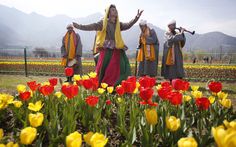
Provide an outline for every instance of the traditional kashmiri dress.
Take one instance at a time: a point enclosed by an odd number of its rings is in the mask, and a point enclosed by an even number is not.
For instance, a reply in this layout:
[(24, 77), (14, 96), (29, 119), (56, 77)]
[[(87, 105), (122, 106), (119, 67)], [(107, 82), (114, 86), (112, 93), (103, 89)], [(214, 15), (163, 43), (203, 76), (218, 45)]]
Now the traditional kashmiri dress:
[(137, 22), (138, 18), (138, 17), (132, 20), (128, 23), (123, 23), (119, 22), (119, 17), (117, 17), (116, 23), (111, 22), (108, 18), (109, 9), (110, 7), (106, 10), (106, 14), (104, 18), (104, 19), (96, 23), (94, 23), (87, 25), (78, 25), (78, 29), (82, 30), (93, 31), (97, 31), (96, 44), (96, 48), (94, 49), (98, 50), (93, 52), (98, 52), (100, 53), (98, 61), (96, 68), (96, 71), (98, 75), (100, 84), (101, 83), (106, 83), (111, 86), (115, 86), (121, 83), (121, 81), (127, 79), (127, 77), (131, 75), (131, 70), (128, 58), (127, 57), (125, 51), (129, 48), (125, 45), (121, 36), (121, 31), (124, 31), (129, 29)]
[[(78, 34), (73, 31), (71, 33), (67, 32), (63, 38), (62, 40), (62, 44), (61, 48), (62, 60), (61, 65), (65, 67), (68, 65), (68, 62), (74, 59), (76, 59), (77, 63), (73, 66), (74, 72), (74, 74), (82, 74), (82, 64), (81, 60), (82, 52), (82, 46), (79, 34)], [(65, 57), (66, 56), (67, 58), (62, 58)]]
[(166, 40), (164, 44), (163, 54), (162, 63), (161, 75), (166, 79), (168, 79), (183, 78), (185, 74), (184, 75), (183, 60), (182, 49), (185, 44), (186, 39), (184, 34), (179, 34), (175, 32), (166, 32), (165, 35)]
[(140, 44), (140, 48), (138, 52), (137, 60), (139, 63), (138, 74), (139, 76), (143, 76), (147, 75), (153, 77), (157, 76), (158, 59), (159, 51), (159, 43), (155, 30), (148, 27), (147, 27), (145, 31), (145, 32), (140, 35), (140, 41), (139, 39)]

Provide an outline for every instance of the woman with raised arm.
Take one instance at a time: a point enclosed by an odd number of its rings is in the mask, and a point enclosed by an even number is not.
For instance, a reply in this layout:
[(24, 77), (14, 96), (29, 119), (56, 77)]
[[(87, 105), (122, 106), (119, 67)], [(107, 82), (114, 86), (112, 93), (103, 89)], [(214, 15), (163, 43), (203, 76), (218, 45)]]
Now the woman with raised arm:
[(121, 31), (127, 30), (129, 29), (137, 22), (141, 15), (143, 11), (139, 11), (134, 19), (127, 23), (123, 23), (119, 21), (118, 13), (115, 5), (111, 5), (106, 9), (106, 13), (104, 17), (101, 21), (87, 25), (83, 25), (75, 23), (73, 23), (74, 27), (81, 30), (90, 31), (97, 31), (96, 44), (96, 48), (100, 53), (98, 61), (96, 68), (96, 71), (98, 75), (100, 84), (101, 83), (106, 83), (110, 86), (115, 86), (121, 83), (121, 81), (125, 79), (129, 76), (131, 75), (131, 71), (129, 61), (126, 55), (125, 51), (129, 48), (125, 45), (121, 35)]

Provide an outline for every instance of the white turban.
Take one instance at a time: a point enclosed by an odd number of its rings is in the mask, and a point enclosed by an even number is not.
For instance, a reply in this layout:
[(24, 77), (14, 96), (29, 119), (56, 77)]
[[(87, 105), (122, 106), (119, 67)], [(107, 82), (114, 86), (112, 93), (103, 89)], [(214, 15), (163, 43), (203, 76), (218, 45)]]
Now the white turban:
[(176, 21), (175, 20), (171, 20), (168, 24), (168, 26), (171, 25), (176, 24)]
[(68, 29), (69, 28), (73, 28), (73, 25), (72, 24), (68, 24), (66, 28)]
[(147, 25), (147, 21), (142, 19), (142, 21), (141, 19), (139, 25), (144, 26), (142, 25)]

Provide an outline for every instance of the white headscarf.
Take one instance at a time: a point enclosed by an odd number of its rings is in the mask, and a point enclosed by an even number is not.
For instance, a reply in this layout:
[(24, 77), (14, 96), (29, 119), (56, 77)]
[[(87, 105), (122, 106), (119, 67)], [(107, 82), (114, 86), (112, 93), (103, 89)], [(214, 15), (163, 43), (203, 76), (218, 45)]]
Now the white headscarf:
[(147, 25), (147, 21), (142, 19), (141, 18), (139, 25), (142, 26)]
[(176, 20), (171, 20), (168, 24), (168, 26), (175, 24), (176, 24)]
[(69, 28), (74, 28), (72, 24), (68, 24), (66, 28), (68, 29)]

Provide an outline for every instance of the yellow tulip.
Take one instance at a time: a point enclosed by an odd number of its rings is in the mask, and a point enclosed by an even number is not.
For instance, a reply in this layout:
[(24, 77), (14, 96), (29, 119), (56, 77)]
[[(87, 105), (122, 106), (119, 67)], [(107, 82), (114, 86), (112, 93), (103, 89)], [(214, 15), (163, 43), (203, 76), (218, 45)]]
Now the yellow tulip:
[(122, 103), (123, 101), (124, 100), (120, 97), (117, 98), (118, 102), (118, 103)]
[(200, 91), (191, 91), (191, 93), (194, 97), (195, 98), (201, 98), (202, 96), (202, 92)]
[(42, 125), (44, 119), (44, 115), (43, 114), (38, 112), (39, 113), (34, 114), (30, 113), (29, 116), (29, 121), (31, 126), (36, 128), (37, 127)]
[(43, 86), (48, 85), (50, 85), (50, 82), (46, 81), (48, 82), (44, 82), (40, 84)]
[(87, 75), (83, 75), (82, 78), (84, 80), (88, 80), (89, 78), (89, 76)]
[(232, 128), (227, 129), (227, 131), (222, 125), (217, 127), (216, 128), (212, 127), (212, 134), (216, 143), (219, 147), (232, 147), (236, 146), (236, 130)]
[(80, 147), (82, 143), (82, 135), (76, 131), (70, 134), (66, 137), (66, 146), (69, 147)]
[(26, 86), (21, 84), (19, 84), (18, 86), (17, 84), (17, 89), (18, 93), (21, 93), (26, 91)]
[(15, 143), (14, 142), (11, 142), (7, 143), (6, 147), (19, 147), (18, 143), (13, 144)]
[(7, 147), (3, 144), (0, 144), (0, 147)]
[(74, 81), (78, 81), (81, 80), (81, 76), (79, 75), (74, 75), (73, 77)]
[(231, 107), (232, 103), (230, 99), (224, 98), (226, 99), (219, 100), (220, 104), (224, 107), (229, 108)]
[(41, 101), (37, 101), (35, 104), (31, 103), (29, 103), (28, 108), (28, 109), (36, 112), (40, 110), (42, 109), (40, 108), (42, 108), (44, 104), (43, 105)]
[(181, 138), (178, 142), (178, 147), (197, 147), (198, 145), (196, 141), (193, 137), (184, 137), (186, 138)]
[(97, 90), (99, 94), (102, 94), (106, 91), (102, 88), (98, 88), (98, 90)]
[(94, 134), (93, 132), (89, 132), (83, 136), (86, 143), (91, 146), (92, 145), (91, 140), (91, 139)]
[(184, 101), (188, 102), (189, 101), (193, 98), (190, 97), (192, 96), (186, 95), (183, 96), (184, 100)]
[(90, 140), (91, 144), (92, 147), (104, 147), (107, 143), (108, 142), (108, 138), (106, 138), (103, 134), (97, 133), (95, 133), (91, 138)]
[(9, 105), (7, 104), (11, 104), (13, 101), (14, 97), (8, 94), (0, 94), (0, 109), (4, 109)]
[(31, 143), (35, 140), (37, 133), (37, 132), (36, 128), (31, 127), (27, 127), (23, 129), (22, 129), (20, 133), (20, 142), (25, 145), (28, 145), (33, 144)]
[(106, 89), (108, 85), (109, 84), (104, 83), (101, 83), (102, 88)]
[(146, 119), (148, 123), (148, 124), (152, 125), (156, 125), (157, 124), (157, 120), (158, 118), (157, 113), (155, 108), (151, 108), (153, 109), (147, 109), (143, 112), (145, 112)]
[(117, 87), (122, 87), (122, 85), (118, 84), (120, 85), (116, 86)]
[(69, 82), (65, 82), (61, 85), (63, 86), (67, 86), (71, 84)]
[(91, 72), (87, 75), (89, 75), (89, 77), (94, 78), (98, 75), (97, 74), (96, 72)]
[(232, 128), (236, 130), (236, 121), (233, 121), (229, 122), (226, 120), (223, 121), (223, 122), (226, 127), (226, 128), (230, 129), (228, 128)]
[(180, 125), (180, 121), (179, 117), (178, 119), (174, 116), (169, 116), (171, 117), (166, 117), (166, 124), (167, 128), (171, 131), (175, 131), (179, 129)]
[(0, 140), (3, 138), (4, 134), (4, 132), (2, 128), (0, 128)]
[(136, 82), (136, 88), (139, 88), (140, 87), (140, 83), (138, 82)]
[(58, 93), (57, 91), (54, 95), (58, 98), (61, 98), (62, 94), (59, 90)]
[(20, 101), (16, 100), (16, 101), (11, 102), (14, 104), (14, 107), (19, 108), (24, 104)]
[(213, 104), (215, 101), (215, 97), (213, 96), (211, 96), (208, 98), (211, 104)]
[(113, 93), (114, 87), (110, 86), (111, 87), (107, 87), (108, 94), (109, 92), (111, 95), (112, 91)]
[(133, 94), (139, 93), (138, 92), (138, 88), (135, 88), (134, 92), (133, 90)]
[(222, 99), (226, 99), (228, 95), (228, 93), (225, 93), (221, 91), (222, 92), (218, 92), (217, 95), (218, 97)]
[(157, 90), (161, 89), (162, 87), (159, 83), (156, 87)]
[(198, 91), (199, 87), (200, 86), (191, 86), (192, 91)]

